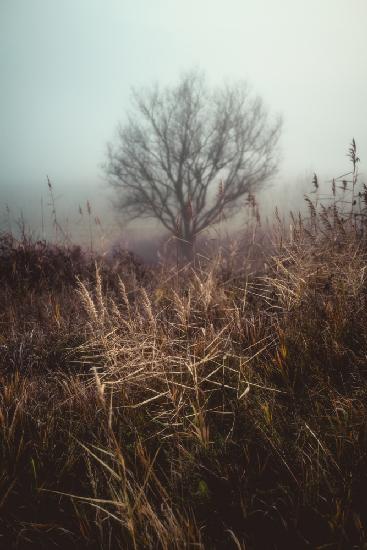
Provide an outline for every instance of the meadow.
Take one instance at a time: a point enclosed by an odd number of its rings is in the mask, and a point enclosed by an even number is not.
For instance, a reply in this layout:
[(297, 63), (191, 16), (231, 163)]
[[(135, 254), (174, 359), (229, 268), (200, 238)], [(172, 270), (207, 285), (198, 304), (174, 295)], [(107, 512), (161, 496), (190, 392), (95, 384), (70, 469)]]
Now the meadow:
[(239, 240), (223, 240), (215, 252), (200, 251), (192, 263), (162, 261), (159, 265), (149, 266), (123, 250), (106, 258), (67, 243), (54, 244), (4, 232), (0, 240), (0, 381), (0, 548), (48, 549), (195, 549), (347, 549), (367, 548), (367, 270), (367, 188), (358, 182), (358, 160), (351, 149), (352, 172), (332, 181), (327, 197), (321, 194), (316, 176), (313, 193), (307, 197), (308, 213), (283, 219), (278, 213), (272, 224), (262, 226), (256, 216)]

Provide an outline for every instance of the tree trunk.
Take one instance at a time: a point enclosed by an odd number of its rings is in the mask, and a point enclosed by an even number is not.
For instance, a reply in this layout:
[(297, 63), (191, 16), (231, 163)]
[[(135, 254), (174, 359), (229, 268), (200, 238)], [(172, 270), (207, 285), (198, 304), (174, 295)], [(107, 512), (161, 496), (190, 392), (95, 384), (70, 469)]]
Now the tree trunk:
[(184, 212), (182, 227), (182, 237), (180, 242), (181, 252), (184, 259), (189, 262), (193, 260), (194, 256), (194, 244), (195, 236), (192, 227), (192, 219), (191, 212), (186, 208)]
[(194, 258), (194, 241), (192, 237), (190, 238), (184, 238), (180, 240), (180, 247), (181, 253), (183, 257), (187, 262), (191, 262)]

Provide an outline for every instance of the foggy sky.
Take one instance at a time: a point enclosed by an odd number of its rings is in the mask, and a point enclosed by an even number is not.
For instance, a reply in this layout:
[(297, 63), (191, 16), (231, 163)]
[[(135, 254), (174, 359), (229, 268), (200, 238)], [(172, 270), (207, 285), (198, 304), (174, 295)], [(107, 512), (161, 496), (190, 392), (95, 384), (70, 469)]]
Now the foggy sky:
[(112, 220), (101, 165), (105, 161), (106, 142), (113, 138), (117, 122), (123, 119), (129, 104), (130, 89), (156, 81), (163, 84), (174, 82), (183, 71), (196, 67), (206, 71), (210, 82), (221, 83), (226, 80), (246, 79), (263, 98), (271, 113), (284, 115), (284, 124), (281, 142), (282, 161), (275, 185), (283, 188), (283, 198), (297, 193), (297, 187), (315, 171), (325, 178), (340, 175), (347, 167), (346, 150), (352, 137), (356, 139), (363, 167), (367, 166), (367, 0), (24, 0), (0, 0), (0, 210), (7, 203), (14, 209), (21, 209), (36, 220), (40, 218), (41, 195), (47, 201), (46, 173), (53, 181), (60, 204), (71, 218), (77, 215), (78, 204), (90, 200), (94, 208), (108, 222)]

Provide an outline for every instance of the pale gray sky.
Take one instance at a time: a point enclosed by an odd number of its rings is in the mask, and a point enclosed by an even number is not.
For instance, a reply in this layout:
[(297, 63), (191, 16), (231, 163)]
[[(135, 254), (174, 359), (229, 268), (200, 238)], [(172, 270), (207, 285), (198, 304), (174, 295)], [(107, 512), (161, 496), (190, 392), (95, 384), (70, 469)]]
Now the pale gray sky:
[(40, 196), (47, 196), (45, 178), (49, 174), (71, 217), (79, 202), (89, 199), (106, 216), (106, 196), (100, 166), (105, 157), (105, 143), (113, 137), (117, 122), (122, 119), (129, 104), (130, 89), (156, 81), (164, 84), (174, 81), (181, 72), (194, 66), (204, 70), (213, 83), (231, 79), (247, 79), (263, 98), (272, 113), (283, 113), (284, 125), (281, 143), (283, 160), (276, 184), (296, 185), (315, 170), (324, 177), (336, 176), (348, 167), (345, 153), (352, 136), (356, 138), (363, 167), (367, 165), (367, 0), (0, 0), (0, 209), (7, 200), (12, 207), (39, 214)]

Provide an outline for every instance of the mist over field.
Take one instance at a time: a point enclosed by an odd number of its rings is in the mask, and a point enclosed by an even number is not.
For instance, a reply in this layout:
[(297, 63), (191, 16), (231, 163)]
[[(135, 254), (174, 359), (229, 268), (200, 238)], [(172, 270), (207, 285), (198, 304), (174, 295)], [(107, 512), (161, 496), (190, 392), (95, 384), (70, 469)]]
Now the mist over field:
[[(284, 116), (280, 143), (281, 159), (278, 173), (260, 198), (263, 211), (268, 215), (276, 204), (282, 209), (296, 208), (301, 205), (304, 192), (309, 190), (313, 173), (317, 172), (321, 181), (337, 176), (345, 171), (345, 150), (352, 137), (356, 138), (361, 158), (367, 156), (366, 102), (367, 80), (365, 57), (367, 42), (364, 26), (367, 10), (364, 0), (294, 2), (290, 0), (274, 3), (264, 1), (197, 2), (173, 3), (163, 0), (152, 3), (142, 0), (132, 2), (88, 0), (58, 2), (41, 0), (4, 0), (0, 6), (2, 87), (0, 93), (0, 177), (1, 225), (6, 228), (8, 216), (5, 205), (9, 205), (14, 221), (22, 213), (36, 235), (41, 233), (41, 200), (43, 200), (45, 225), (50, 218), (47, 206), (49, 202), (46, 175), (53, 181), (59, 215), (75, 239), (85, 242), (85, 232), (78, 216), (78, 208), (89, 200), (95, 212), (103, 222), (108, 243), (120, 237), (121, 228), (116, 221), (125, 222), (110, 206), (114, 195), (106, 184), (102, 166), (106, 161), (106, 143), (114, 139), (117, 123), (124, 120), (130, 107), (131, 87), (138, 89), (156, 82), (164, 85), (173, 83), (181, 73), (194, 67), (204, 70), (213, 84), (245, 79), (263, 99), (271, 114)], [(129, 238), (145, 238), (146, 226), (150, 235), (152, 225), (139, 221), (129, 227)], [(157, 233), (160, 227), (152, 221)], [(52, 230), (48, 230), (48, 238), (52, 238)]]

